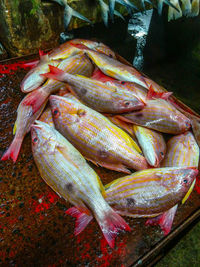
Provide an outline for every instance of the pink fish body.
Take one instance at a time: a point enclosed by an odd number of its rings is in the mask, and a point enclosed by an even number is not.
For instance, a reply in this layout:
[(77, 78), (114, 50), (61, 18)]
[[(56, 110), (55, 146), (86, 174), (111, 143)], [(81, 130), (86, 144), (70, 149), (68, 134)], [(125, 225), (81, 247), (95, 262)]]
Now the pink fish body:
[(177, 134), (183, 133), (189, 129), (191, 125), (190, 120), (176, 109), (169, 103), (166, 101), (162, 99), (157, 99), (153, 100), (147, 100), (146, 105), (142, 110), (124, 114), (120, 118), (138, 125), (146, 127), (150, 129), (156, 130), (164, 133)]
[(156, 167), (159, 167), (161, 162), (165, 156), (166, 150), (166, 144), (162, 134), (156, 131), (143, 127), (134, 125), (133, 128), (138, 141), (142, 149), (144, 155), (149, 165)]
[(49, 78), (58, 80), (62, 82), (65, 82), (72, 86), (71, 90), (73, 94), (74, 94), (83, 102), (92, 108), (100, 112), (111, 113), (121, 113), (130, 111), (135, 110), (139, 110), (144, 107), (144, 103), (136, 97), (130, 92), (117, 87), (118, 86), (110, 86), (106, 84), (96, 80), (77, 75), (73, 75), (64, 72), (58, 69), (59, 68), (50, 67), (51, 72), (44, 75)]
[[(87, 163), (81, 154), (58, 132), (53, 128), (44, 123), (36, 121), (36, 125), (33, 125), (31, 130), (32, 138), (32, 148), (34, 159), (42, 178), (50, 187), (67, 201), (76, 206), (78, 210), (88, 215), (93, 214), (97, 221), (108, 243), (112, 247), (114, 247), (114, 240), (116, 235), (119, 230), (130, 230), (130, 228), (122, 218), (107, 204), (102, 195), (105, 192), (99, 177)], [(75, 235), (79, 234), (91, 220), (85, 220), (80, 217), (77, 226), (76, 224)]]
[(50, 101), (55, 127), (83, 154), (86, 158), (94, 163), (109, 169), (130, 173), (130, 171), (126, 168), (137, 169), (144, 169), (148, 167), (147, 163), (144, 157), (136, 151), (141, 151), (137, 145), (130, 137), (130, 136), (109, 121), (106, 117), (71, 98), (66, 98), (55, 96), (51, 96)]

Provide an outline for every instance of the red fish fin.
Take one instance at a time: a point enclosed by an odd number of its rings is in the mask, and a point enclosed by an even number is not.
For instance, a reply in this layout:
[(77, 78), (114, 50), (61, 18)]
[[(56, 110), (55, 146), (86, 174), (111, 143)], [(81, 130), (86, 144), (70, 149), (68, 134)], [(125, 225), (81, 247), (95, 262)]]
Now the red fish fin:
[(79, 49), (84, 50), (88, 50), (93, 51), (93, 50), (82, 44), (78, 43), (74, 43), (72, 42), (74, 41), (70, 42), (70, 46), (71, 45)]
[(24, 63), (22, 63), (19, 65), (23, 68), (33, 68), (38, 64), (39, 60), (37, 60), (33, 61)]
[(44, 94), (44, 92), (43, 92), (39, 89), (36, 90), (30, 93), (25, 97), (23, 101), (23, 105), (30, 106), (32, 107), (33, 113), (37, 112), (43, 104), (47, 99), (48, 98), (48, 94)]
[(120, 230), (124, 230), (129, 231), (131, 230), (129, 226), (122, 217), (112, 210), (108, 211), (110, 212), (105, 212), (104, 216), (101, 219), (97, 220), (99, 225), (106, 240), (111, 248), (114, 248), (115, 240), (117, 234)]
[(10, 159), (10, 158), (14, 161), (12, 162), (16, 162), (17, 159), (19, 154), (20, 149), (22, 144), (23, 138), (18, 138), (15, 136), (12, 142), (7, 150), (3, 155), (1, 159), (2, 160), (4, 161)]
[(40, 74), (40, 75), (45, 77), (48, 78), (52, 79), (59, 80), (61, 79), (62, 81), (63, 74), (64, 74), (66, 73), (62, 70), (58, 68), (51, 65), (49, 65), (50, 72), (48, 73)]
[(178, 205), (176, 205), (170, 209), (162, 214), (163, 215), (156, 216), (158, 217), (152, 218), (147, 220), (146, 225), (160, 225), (161, 228), (164, 233), (164, 235), (167, 235), (171, 230), (171, 229), (175, 215)]
[(76, 218), (74, 234), (77, 235), (81, 233), (83, 231), (93, 218), (93, 216), (80, 211), (78, 208), (74, 207), (70, 208), (66, 211), (66, 214), (70, 215), (75, 218)]
[(46, 53), (40, 49), (39, 50), (39, 54), (40, 58), (46, 55), (48, 53)]
[(92, 76), (91, 77), (91, 78), (105, 83), (105, 82), (112, 81), (116, 81), (115, 79), (108, 76), (103, 73), (100, 69), (96, 68), (94, 71)]
[(154, 90), (152, 85), (150, 85), (147, 95), (147, 100), (158, 98), (160, 98), (166, 100), (174, 93), (170, 92), (157, 92)]

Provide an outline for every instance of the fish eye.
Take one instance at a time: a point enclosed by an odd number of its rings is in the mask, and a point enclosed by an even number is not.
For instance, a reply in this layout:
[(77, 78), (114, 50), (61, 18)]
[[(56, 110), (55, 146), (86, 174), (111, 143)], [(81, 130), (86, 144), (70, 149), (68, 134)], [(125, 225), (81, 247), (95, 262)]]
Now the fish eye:
[(110, 58), (114, 58), (113, 57), (110, 53), (109, 56)]
[(188, 181), (189, 180), (185, 179), (183, 181), (186, 185)]
[(121, 81), (121, 84), (124, 85), (125, 83), (125, 81)]
[(163, 156), (164, 154), (161, 150), (160, 154)]
[(86, 111), (82, 109), (80, 109), (77, 111), (77, 115), (80, 117), (83, 117), (86, 113)]
[(57, 109), (58, 108), (54, 109), (52, 113), (53, 113), (54, 117), (57, 118), (60, 114), (59, 110)]
[(33, 139), (33, 143), (36, 144), (38, 142), (38, 138), (36, 137)]
[(129, 101), (125, 101), (124, 104), (124, 106), (129, 106), (130, 104), (130, 102)]

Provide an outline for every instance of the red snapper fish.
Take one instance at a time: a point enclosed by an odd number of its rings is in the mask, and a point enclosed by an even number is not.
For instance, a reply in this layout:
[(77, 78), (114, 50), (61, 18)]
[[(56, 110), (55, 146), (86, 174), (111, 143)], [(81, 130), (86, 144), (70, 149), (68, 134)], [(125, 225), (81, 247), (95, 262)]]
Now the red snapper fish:
[[(127, 176), (115, 180), (105, 186), (105, 199), (109, 205), (115, 209), (118, 214), (135, 218), (150, 217), (154, 217), (173, 209), (173, 207), (183, 199), (192, 185), (198, 173), (197, 169), (190, 167), (171, 167), (167, 168), (157, 168), (139, 171)], [(71, 208), (67, 213), (77, 218), (84, 216), (88, 223), (92, 220), (92, 216), (90, 215), (83, 214), (75, 208)], [(167, 225), (163, 225), (163, 228), (165, 235), (168, 230)], [(167, 220), (170, 220), (169, 216)]]
[(71, 44), (85, 52), (88, 56), (103, 73), (113, 78), (123, 81), (127, 81), (136, 83), (145, 87), (148, 88), (142, 74), (133, 67), (131, 66), (126, 65), (117, 60), (110, 57), (102, 53), (92, 50), (85, 46), (81, 44)]
[[(50, 187), (67, 201), (76, 206), (79, 211), (86, 214), (93, 214), (97, 221), (109, 245), (113, 248), (116, 235), (119, 230), (125, 230), (130, 231), (130, 228), (127, 224), (106, 202), (103, 197), (105, 191), (100, 179), (91, 167), (87, 163), (81, 154), (58, 132), (56, 130), (45, 123), (36, 121), (36, 124), (32, 126), (31, 132), (32, 136), (32, 150), (35, 162), (42, 178)], [(75, 235), (79, 234), (89, 222), (80, 217), (76, 224)]]
[(142, 151), (141, 150), (129, 135), (113, 124), (104, 116), (70, 97), (61, 97), (53, 95), (49, 97), (54, 122), (56, 129), (68, 139), (82, 154), (85, 158), (91, 161), (95, 164), (102, 166), (106, 168), (122, 172), (131, 173), (127, 168), (138, 170), (148, 168), (148, 164), (143, 156), (138, 153)]
[(50, 73), (41, 74), (51, 79), (56, 79), (62, 82), (68, 83), (71, 87), (71, 92), (76, 96), (83, 102), (92, 108), (100, 112), (109, 113), (122, 113), (141, 109), (144, 107), (144, 103), (136, 97), (130, 92), (117, 87), (118, 86), (110, 86), (105, 84), (105, 83), (79, 75), (72, 75), (50, 65)]
[(128, 122), (131, 122), (140, 126), (143, 126), (148, 128), (151, 129), (159, 131), (163, 133), (178, 134), (182, 133), (186, 131), (191, 127), (190, 120), (184, 115), (171, 105), (170, 103), (163, 99), (153, 99), (147, 101), (145, 106), (142, 110), (129, 113), (121, 115), (119, 118)]

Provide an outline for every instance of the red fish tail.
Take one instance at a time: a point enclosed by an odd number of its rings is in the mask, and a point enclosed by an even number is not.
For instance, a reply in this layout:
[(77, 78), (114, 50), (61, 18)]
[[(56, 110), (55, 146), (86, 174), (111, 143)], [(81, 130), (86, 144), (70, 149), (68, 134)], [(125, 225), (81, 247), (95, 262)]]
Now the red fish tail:
[(4, 161), (10, 159), (10, 158), (14, 161), (12, 162), (16, 162), (17, 159), (19, 154), (20, 149), (22, 144), (23, 138), (20, 138), (15, 136), (12, 142), (7, 150), (3, 155), (1, 159), (2, 160)]
[(25, 62), (27, 63), (22, 63), (19, 65), (23, 68), (34, 68), (39, 62), (39, 60), (34, 60), (36, 61)]
[(37, 112), (43, 104), (47, 99), (49, 95), (50, 94), (47, 94), (39, 88), (39, 89), (36, 90), (30, 93), (25, 97), (23, 101), (23, 105), (30, 106), (32, 107), (33, 113)]
[(97, 221), (99, 225), (106, 240), (111, 248), (114, 248), (115, 240), (117, 233), (121, 230), (129, 231), (131, 230), (129, 226), (121, 216), (111, 209), (109, 210), (110, 211), (104, 212), (103, 216), (100, 217), (102, 218), (97, 218)]
[(170, 233), (171, 229), (176, 212), (178, 205), (176, 205), (170, 209), (162, 214), (154, 218), (148, 219), (145, 224), (146, 225), (160, 225), (161, 228), (165, 236), (166, 235)]
[(74, 207), (70, 208), (65, 212), (65, 213), (72, 216), (72, 217), (76, 218), (74, 234), (77, 235), (81, 233), (83, 231), (93, 218), (93, 216), (80, 211), (78, 208)]
[(62, 81), (63, 77), (63, 76), (65, 73), (64, 71), (58, 68), (51, 65), (49, 65), (50, 72), (42, 74), (40, 74), (40, 76), (44, 76), (44, 77), (56, 80)]

